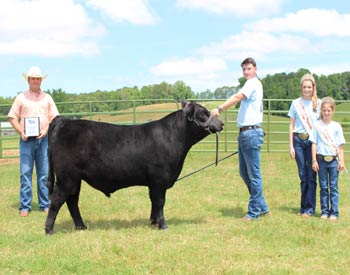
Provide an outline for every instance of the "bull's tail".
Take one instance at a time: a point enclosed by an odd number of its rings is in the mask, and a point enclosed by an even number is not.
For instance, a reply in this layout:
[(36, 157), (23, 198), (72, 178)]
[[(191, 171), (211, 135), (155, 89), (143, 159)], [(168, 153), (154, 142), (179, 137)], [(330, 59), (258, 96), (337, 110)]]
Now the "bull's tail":
[(50, 148), (50, 145), (48, 148), (48, 161), (49, 167), (47, 180), (47, 184), (48, 190), (50, 195), (52, 195), (55, 182), (55, 178), (54, 171), (52, 163), (52, 156)]
[(55, 173), (53, 165), (52, 157), (51, 144), (52, 135), (55, 128), (64, 118), (60, 116), (55, 117), (49, 126), (48, 137), (48, 164), (49, 168), (48, 172), (47, 183), (48, 190), (50, 195), (52, 195), (55, 183)]

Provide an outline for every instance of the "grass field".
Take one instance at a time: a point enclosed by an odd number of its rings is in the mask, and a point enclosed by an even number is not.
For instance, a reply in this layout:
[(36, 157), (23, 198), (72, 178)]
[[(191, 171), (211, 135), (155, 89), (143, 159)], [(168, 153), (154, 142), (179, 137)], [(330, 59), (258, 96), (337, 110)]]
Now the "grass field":
[[(80, 206), (83, 217), (88, 227), (88, 231), (75, 231), (72, 220), (66, 207), (62, 207), (56, 222), (54, 235), (48, 236), (44, 235), (45, 216), (38, 209), (35, 189), (34, 193), (33, 210), (26, 219), (18, 216), (19, 176), (18, 159), (0, 160), (0, 208), (0, 275), (15, 274), (121, 274), (125, 275), (156, 274), (182, 275), (187, 274), (209, 274), (349, 274), (350, 241), (349, 194), (349, 174), (342, 175), (339, 182), (340, 196), (340, 221), (334, 222), (321, 220), (318, 201), (316, 216), (309, 219), (303, 219), (297, 215), (300, 194), (295, 163), (289, 158), (287, 153), (262, 153), (262, 168), (265, 196), (272, 213), (272, 217), (253, 222), (242, 222), (240, 218), (245, 214), (248, 200), (248, 192), (239, 177), (237, 155), (220, 163), (217, 167), (212, 167), (176, 183), (174, 187), (168, 191), (165, 212), (169, 229), (164, 231), (159, 231), (150, 227), (148, 221), (150, 206), (147, 189), (143, 187), (135, 187), (115, 192), (110, 199), (83, 183), (80, 200)], [(215, 160), (214, 153), (192, 153), (187, 156), (182, 176)]]

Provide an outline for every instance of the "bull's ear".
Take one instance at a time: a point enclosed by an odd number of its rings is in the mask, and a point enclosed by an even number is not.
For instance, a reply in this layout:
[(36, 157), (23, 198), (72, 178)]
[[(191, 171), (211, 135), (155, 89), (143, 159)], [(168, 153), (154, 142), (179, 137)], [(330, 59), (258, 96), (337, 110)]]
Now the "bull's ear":
[(188, 105), (188, 102), (184, 101), (181, 102), (182, 106), (182, 110), (183, 109)]
[(186, 117), (192, 117), (193, 115), (193, 107), (191, 103), (189, 102), (184, 102), (186, 103), (182, 105), (183, 107), (183, 111)]

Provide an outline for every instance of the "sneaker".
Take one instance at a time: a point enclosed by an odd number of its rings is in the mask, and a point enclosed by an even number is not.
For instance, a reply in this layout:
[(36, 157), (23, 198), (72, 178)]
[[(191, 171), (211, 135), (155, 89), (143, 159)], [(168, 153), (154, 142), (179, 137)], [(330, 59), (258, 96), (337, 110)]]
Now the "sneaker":
[(328, 215), (326, 214), (322, 214), (320, 217), (321, 219), (326, 220), (328, 219)]
[(245, 222), (253, 221), (254, 219), (248, 216), (244, 216), (241, 220)]
[(338, 219), (338, 217), (333, 215), (332, 215), (329, 217), (330, 221), (337, 221)]
[(302, 215), (301, 213), (301, 217), (307, 219), (311, 217), (312, 215), (307, 213), (303, 213)]
[(261, 217), (265, 217), (268, 218), (272, 217), (271, 211), (267, 211), (269, 212), (262, 213), (261, 216)]
[(26, 217), (30, 214), (28, 213), (30, 212), (24, 210), (20, 211), (20, 216), (22, 217)]

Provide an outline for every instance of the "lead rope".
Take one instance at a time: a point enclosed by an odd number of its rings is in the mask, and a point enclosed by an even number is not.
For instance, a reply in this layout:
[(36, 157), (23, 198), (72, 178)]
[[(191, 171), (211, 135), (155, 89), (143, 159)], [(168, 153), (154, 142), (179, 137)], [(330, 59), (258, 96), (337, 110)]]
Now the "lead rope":
[(227, 156), (220, 159), (218, 157), (218, 147), (219, 149), (218, 140), (218, 133), (216, 133), (216, 157), (215, 162), (209, 164), (188, 174), (184, 176), (177, 179), (176, 181), (179, 181), (190, 176), (207, 168), (215, 164), (215, 166), (217, 166), (219, 162), (223, 161), (224, 160), (233, 156), (239, 152), (240, 151), (236, 151), (232, 153)]
[(238, 151), (236, 151), (225, 157), (220, 159), (216, 162), (216, 161), (205, 166), (186, 175), (177, 179), (176, 181), (179, 181), (192, 175), (211, 166), (228, 158), (238, 153)]

